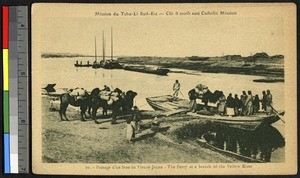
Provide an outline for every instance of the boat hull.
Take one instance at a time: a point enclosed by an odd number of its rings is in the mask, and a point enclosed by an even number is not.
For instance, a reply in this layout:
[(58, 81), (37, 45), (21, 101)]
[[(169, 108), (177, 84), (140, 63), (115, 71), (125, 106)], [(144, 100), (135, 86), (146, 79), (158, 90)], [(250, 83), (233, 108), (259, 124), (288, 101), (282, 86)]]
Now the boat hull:
[(74, 64), (75, 67), (92, 67), (94, 65), (90, 64)]
[[(186, 109), (186, 114), (191, 116), (192, 117), (196, 117), (200, 119), (204, 119), (211, 123), (218, 124), (226, 126), (233, 128), (235, 128), (247, 130), (255, 130), (258, 126), (263, 125), (269, 125), (279, 120), (280, 119), (278, 115), (279, 114), (274, 114), (268, 115), (264, 112), (260, 112), (253, 114), (255, 115), (247, 116), (232, 116), (234, 117), (223, 116), (215, 114), (210, 114), (212, 115), (207, 114), (207, 111), (200, 111), (196, 113), (192, 113), (188, 112), (189, 110), (189, 104), (188, 100), (180, 99), (174, 100), (171, 95), (164, 95), (166, 96), (162, 96), (146, 98), (146, 100), (151, 107), (155, 110), (159, 110), (167, 112), (178, 110)], [(280, 116), (284, 114), (284, 112), (279, 112)]]
[(161, 68), (153, 69), (149, 67), (137, 66), (125, 66), (124, 69), (125, 70), (138, 72), (145, 73), (160, 75), (166, 75), (168, 74), (170, 70), (168, 69)]

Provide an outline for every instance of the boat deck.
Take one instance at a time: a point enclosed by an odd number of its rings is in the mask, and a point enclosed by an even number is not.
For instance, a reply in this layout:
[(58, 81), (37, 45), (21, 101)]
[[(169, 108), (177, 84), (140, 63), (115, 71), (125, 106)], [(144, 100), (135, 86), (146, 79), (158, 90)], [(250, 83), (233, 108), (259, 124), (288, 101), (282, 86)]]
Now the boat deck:
[(222, 116), (206, 110), (202, 110), (196, 113), (189, 112), (189, 101), (186, 99), (175, 99), (170, 95), (166, 95), (162, 96), (152, 97), (146, 99), (148, 103), (153, 109), (157, 110), (161, 110), (170, 113), (178, 113), (175, 111), (180, 111), (182, 114), (184, 110), (187, 115), (193, 117), (197, 117), (200, 119), (205, 119), (212, 122), (220, 124), (227, 125), (231, 127), (244, 129), (249, 130), (254, 130), (258, 126), (262, 124), (272, 124), (280, 119), (277, 115), (283, 115), (285, 111), (280, 111), (276, 114), (267, 115), (266, 112), (259, 112), (249, 116), (231, 116), (233, 117), (226, 116)]

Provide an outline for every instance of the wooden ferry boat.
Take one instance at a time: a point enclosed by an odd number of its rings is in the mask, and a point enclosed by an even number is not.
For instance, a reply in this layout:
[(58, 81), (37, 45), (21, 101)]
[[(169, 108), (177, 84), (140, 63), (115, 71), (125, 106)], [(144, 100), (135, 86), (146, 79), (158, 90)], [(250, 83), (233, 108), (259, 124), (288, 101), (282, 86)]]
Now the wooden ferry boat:
[[(281, 118), (277, 115), (283, 115), (285, 111), (281, 111), (276, 114), (272, 114), (268, 115), (264, 112), (259, 112), (249, 116), (231, 116), (233, 117), (226, 116), (222, 116), (213, 111), (216, 110), (216, 107), (208, 106), (207, 110), (201, 110), (196, 113), (192, 113), (188, 112), (189, 110), (189, 101), (185, 99), (175, 99), (170, 95), (161, 96), (146, 98), (146, 100), (151, 107), (156, 110), (160, 110), (162, 111), (169, 112), (177, 110), (185, 110), (187, 115), (189, 115), (192, 117), (197, 117), (200, 119), (204, 119), (213, 123), (220, 124), (230, 127), (235, 128), (247, 130), (255, 130), (259, 126), (263, 124), (269, 125), (279, 120)], [(202, 104), (200, 107), (204, 107)]]
[(140, 66), (136, 66), (126, 65), (128, 66), (124, 66), (124, 70), (134, 71), (138, 72), (147, 73), (159, 75), (167, 75), (170, 70), (168, 69), (162, 68), (152, 67)]
[(284, 82), (284, 78), (266, 78), (264, 79), (254, 79), (253, 82), (268, 83), (273, 83)]
[(93, 65), (88, 63), (86, 64), (82, 64), (81, 62), (79, 63), (77, 62), (73, 65), (76, 67), (92, 67)]

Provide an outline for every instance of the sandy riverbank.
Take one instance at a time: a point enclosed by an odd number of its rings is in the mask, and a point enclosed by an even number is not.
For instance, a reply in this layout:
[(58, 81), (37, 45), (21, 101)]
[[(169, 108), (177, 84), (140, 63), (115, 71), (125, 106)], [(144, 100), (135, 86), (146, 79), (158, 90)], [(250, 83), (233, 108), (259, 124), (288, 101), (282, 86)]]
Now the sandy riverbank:
[[(160, 117), (161, 124), (159, 129), (154, 130), (148, 127), (154, 116), (161, 113), (150, 111), (142, 111), (143, 124), (145, 127), (141, 133), (137, 135), (135, 142), (132, 143), (126, 140), (126, 123), (124, 118), (119, 118), (117, 125), (110, 125), (111, 117), (102, 118), (98, 116), (98, 121), (102, 124), (96, 124), (90, 119), (86, 122), (80, 121), (79, 109), (72, 107), (68, 107), (67, 114), (70, 121), (61, 121), (59, 115), (58, 111), (52, 111), (49, 109), (50, 105), (48, 97), (43, 97), (43, 118), (42, 122), (43, 148), (42, 154), (44, 162), (55, 163), (55, 162), (80, 163), (228, 163), (249, 162), (249, 160), (219, 152), (206, 146), (201, 146), (196, 140), (201, 131), (201, 127), (207, 123), (195, 118), (188, 118), (183, 115), (178, 115), (170, 117)], [(282, 161), (284, 149), (281, 149), (272, 155), (279, 157), (278, 161)]]
[[(72, 108), (68, 109), (67, 113), (71, 121), (60, 121), (58, 112), (49, 110), (50, 105), (46, 96), (42, 99), (43, 105), (43, 118), (42, 122), (43, 128), (43, 149), (42, 153), (44, 162), (64, 162), (73, 163), (77, 162), (86, 163), (207, 163), (211, 162), (215, 163), (242, 162), (244, 161), (228, 156), (223, 155), (210, 149), (200, 147), (197, 143), (193, 143), (188, 140), (182, 142), (177, 140), (173, 133), (179, 128), (190, 122), (179, 116), (169, 117), (167, 122), (162, 122), (160, 127), (167, 128), (156, 132), (150, 129), (145, 129), (138, 135), (136, 140), (133, 144), (126, 140), (126, 124), (124, 119), (117, 120), (119, 124), (115, 125), (110, 125), (110, 118), (106, 119), (98, 119), (102, 124), (96, 124), (90, 120), (86, 122), (80, 121), (80, 113)], [(146, 124), (151, 121), (152, 117), (148, 118), (144, 118), (143, 122)]]

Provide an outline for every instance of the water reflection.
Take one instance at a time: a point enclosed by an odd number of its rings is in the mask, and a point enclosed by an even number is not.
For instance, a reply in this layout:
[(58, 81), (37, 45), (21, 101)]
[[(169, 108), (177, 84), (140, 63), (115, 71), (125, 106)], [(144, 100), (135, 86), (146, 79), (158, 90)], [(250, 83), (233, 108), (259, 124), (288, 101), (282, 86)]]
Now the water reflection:
[(206, 140), (209, 144), (223, 150), (225, 150), (255, 159), (260, 160), (267, 162), (271, 162), (271, 156), (273, 151), (277, 149), (285, 146), (285, 139), (277, 129), (270, 125), (263, 125), (254, 130), (244, 130), (226, 127), (226, 126), (208, 123), (204, 132), (201, 137)]

